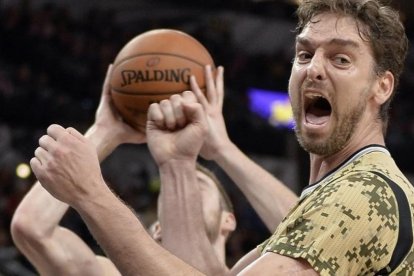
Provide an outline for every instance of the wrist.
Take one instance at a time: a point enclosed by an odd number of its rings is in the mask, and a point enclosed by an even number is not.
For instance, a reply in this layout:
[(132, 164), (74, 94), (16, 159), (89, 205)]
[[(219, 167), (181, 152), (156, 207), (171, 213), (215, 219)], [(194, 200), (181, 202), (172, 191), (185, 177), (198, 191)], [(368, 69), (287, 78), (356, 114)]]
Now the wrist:
[(215, 156), (214, 155), (213, 161), (220, 165), (227, 161), (230, 158), (239, 150), (238, 148), (233, 142), (229, 141), (228, 143), (224, 144), (219, 148), (218, 149)]
[(84, 136), (93, 143), (96, 149), (98, 156), (100, 162), (104, 160), (107, 156), (113, 152), (116, 147), (120, 144), (116, 138), (117, 137), (114, 131), (96, 124), (94, 124), (87, 130)]
[(195, 169), (196, 165), (196, 159), (171, 159), (165, 162), (164, 162), (157, 167), (159, 167), (159, 171), (160, 173), (164, 173), (177, 172), (178, 171)]
[(85, 183), (93, 188), (89, 189), (85, 191), (72, 202), (68, 202), (70, 206), (71, 206), (75, 209), (80, 213), (82, 212), (87, 213), (97, 208), (102, 209), (106, 208), (106, 202), (110, 202), (115, 197), (115, 195), (106, 184), (104, 180), (102, 179), (94, 183)]

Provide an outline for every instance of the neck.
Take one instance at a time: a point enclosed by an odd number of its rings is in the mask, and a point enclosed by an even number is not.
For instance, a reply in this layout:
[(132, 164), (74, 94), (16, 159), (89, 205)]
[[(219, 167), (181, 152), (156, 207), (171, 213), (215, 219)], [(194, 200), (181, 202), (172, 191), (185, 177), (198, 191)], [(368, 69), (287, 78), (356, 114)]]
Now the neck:
[(323, 156), (311, 153), (310, 156), (310, 175), (309, 184), (315, 183), (325, 176), (328, 173), (337, 167), (347, 159), (354, 153), (364, 147), (374, 144), (381, 145), (385, 146), (385, 142), (381, 127), (372, 131), (355, 131), (355, 133), (345, 147), (339, 151), (331, 155), (327, 156)]
[(212, 245), (216, 254), (216, 255), (220, 262), (224, 264), (227, 268), (226, 261), (226, 254), (225, 247), (226, 239), (224, 236), (220, 235), (219, 235), (215, 242), (212, 243)]

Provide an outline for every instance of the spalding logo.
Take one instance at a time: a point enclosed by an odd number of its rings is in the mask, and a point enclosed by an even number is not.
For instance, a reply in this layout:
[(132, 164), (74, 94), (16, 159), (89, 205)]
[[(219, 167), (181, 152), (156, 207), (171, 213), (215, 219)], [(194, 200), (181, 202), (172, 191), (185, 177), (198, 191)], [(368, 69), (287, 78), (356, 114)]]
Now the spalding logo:
[(190, 81), (191, 72), (191, 68), (174, 68), (176, 69), (153, 70), (122, 70), (121, 73), (122, 77), (122, 81), (121, 85), (122, 87), (136, 83), (149, 82), (167, 82), (184, 83), (188, 85)]

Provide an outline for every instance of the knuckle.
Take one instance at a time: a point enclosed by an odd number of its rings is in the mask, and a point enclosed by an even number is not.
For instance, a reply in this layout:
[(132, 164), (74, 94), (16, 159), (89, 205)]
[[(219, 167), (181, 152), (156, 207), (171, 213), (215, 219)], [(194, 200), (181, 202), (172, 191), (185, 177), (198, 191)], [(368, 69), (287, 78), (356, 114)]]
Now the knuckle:
[(169, 105), (170, 101), (166, 99), (165, 99), (161, 101), (160, 104), (161, 107), (165, 107)]

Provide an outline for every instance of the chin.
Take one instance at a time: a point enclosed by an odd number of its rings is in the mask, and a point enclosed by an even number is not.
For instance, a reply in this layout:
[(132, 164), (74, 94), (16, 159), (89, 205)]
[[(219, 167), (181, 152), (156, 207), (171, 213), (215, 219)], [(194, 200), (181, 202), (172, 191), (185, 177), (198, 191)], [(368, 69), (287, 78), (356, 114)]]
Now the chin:
[(329, 156), (334, 154), (338, 152), (344, 148), (346, 143), (342, 141), (332, 138), (332, 136), (324, 139), (320, 137), (321, 135), (314, 134), (310, 134), (305, 136), (298, 136), (298, 140), (303, 149), (310, 153), (315, 154), (321, 156)]

